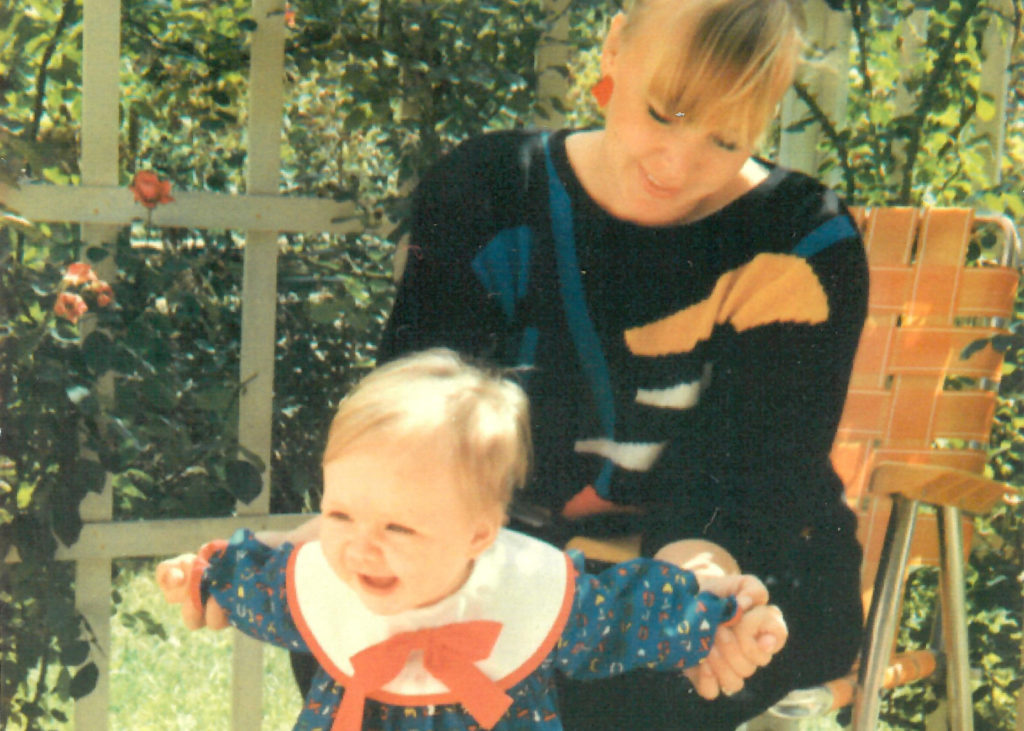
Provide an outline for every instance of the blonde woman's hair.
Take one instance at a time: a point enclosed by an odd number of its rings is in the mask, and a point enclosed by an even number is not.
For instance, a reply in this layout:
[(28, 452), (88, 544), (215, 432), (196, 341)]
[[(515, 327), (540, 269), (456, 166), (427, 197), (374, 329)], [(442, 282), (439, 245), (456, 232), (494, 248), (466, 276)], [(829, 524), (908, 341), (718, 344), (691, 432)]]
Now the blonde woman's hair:
[(524, 486), (530, 466), (531, 444), (528, 399), (519, 386), (496, 371), (469, 364), (451, 350), (439, 348), (412, 354), (377, 368), (364, 378), (342, 401), (330, 427), (323, 460), (325, 465), (338, 458), (357, 440), (365, 436), (383, 437), (428, 446), (438, 459), (447, 460), (465, 485), (470, 504), (481, 509), (506, 508), (515, 489)]
[(653, 39), (648, 90), (665, 108), (659, 111), (670, 114), (682, 113), (689, 121), (711, 118), (716, 121), (728, 120), (746, 144), (755, 145), (774, 114), (783, 95), (793, 80), (802, 48), (801, 31), (804, 17), (795, 0), (635, 0), (628, 12), (623, 34), (624, 44), (644, 28), (653, 27), (657, 35), (644, 39), (645, 44)]

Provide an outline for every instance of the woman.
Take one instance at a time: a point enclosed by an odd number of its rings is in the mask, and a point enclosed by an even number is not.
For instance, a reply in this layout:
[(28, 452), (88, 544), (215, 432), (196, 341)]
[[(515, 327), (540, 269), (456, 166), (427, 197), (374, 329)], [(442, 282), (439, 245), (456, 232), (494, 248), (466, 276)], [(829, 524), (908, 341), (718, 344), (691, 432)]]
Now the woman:
[(793, 75), (800, 46), (795, 11), (786, 0), (640, 0), (613, 19), (601, 53), (602, 82), (594, 89), (605, 114), (604, 128), (544, 135), (519, 131), (490, 134), (465, 142), (424, 176), (415, 198), (409, 259), (379, 358), (440, 344), (523, 368), (523, 382), (530, 396), (536, 449), (535, 476), (517, 510), (520, 527), (559, 541), (572, 534), (642, 529), (645, 551), (683, 563), (711, 555), (709, 570), (750, 572), (764, 579), (787, 620), (790, 641), (768, 667), (754, 674), (718, 659), (712, 685), (727, 694), (713, 701), (701, 699), (686, 679), (651, 676), (560, 688), (567, 729), (731, 728), (766, 708), (790, 690), (838, 676), (849, 668), (857, 648), (861, 621), (855, 524), (828, 458), (866, 308), (866, 264), (858, 233), (837, 196), (814, 181), (751, 156)]

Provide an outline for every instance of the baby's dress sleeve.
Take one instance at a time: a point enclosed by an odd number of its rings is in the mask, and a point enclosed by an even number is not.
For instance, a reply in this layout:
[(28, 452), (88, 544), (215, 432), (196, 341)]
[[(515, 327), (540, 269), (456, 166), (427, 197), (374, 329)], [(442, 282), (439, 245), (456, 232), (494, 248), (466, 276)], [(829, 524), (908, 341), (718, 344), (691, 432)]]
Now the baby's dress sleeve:
[(211, 556), (200, 586), (202, 599), (212, 598), (226, 611), (231, 624), (246, 634), (263, 641), (295, 651), (309, 652), (293, 622), (287, 600), (287, 565), (295, 547), (287, 543), (279, 548), (270, 548), (257, 540), (251, 531), (239, 530), (232, 537), (224, 550)]
[(578, 679), (602, 678), (641, 668), (668, 671), (680, 671), (698, 664), (708, 654), (717, 626), (733, 618), (736, 612), (735, 600), (700, 591), (694, 574), (667, 563), (650, 559), (637, 559), (613, 566), (597, 575), (583, 573), (580, 560), (576, 560), (578, 573), (573, 610), (555, 652), (557, 667), (568, 676)]

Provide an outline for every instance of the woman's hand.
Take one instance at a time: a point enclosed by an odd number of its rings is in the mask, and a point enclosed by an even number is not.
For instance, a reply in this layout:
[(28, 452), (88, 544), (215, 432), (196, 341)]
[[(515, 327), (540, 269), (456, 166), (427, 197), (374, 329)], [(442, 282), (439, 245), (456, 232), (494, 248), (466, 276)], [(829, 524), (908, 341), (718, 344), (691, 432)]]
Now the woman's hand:
[(664, 545), (655, 555), (656, 559), (671, 563), (694, 573), (700, 579), (706, 576), (716, 576), (737, 575), (741, 573), (739, 565), (729, 552), (715, 543), (701, 539), (684, 539)]
[(197, 570), (196, 554), (184, 554), (175, 558), (161, 562), (156, 568), (156, 580), (163, 593), (165, 600), (173, 604), (180, 604), (182, 620), (188, 629), (193, 630), (205, 627), (217, 630), (225, 628), (229, 624), (226, 613), (213, 598), (207, 600), (204, 607), (194, 600), (192, 594), (192, 582), (199, 579), (192, 574)]

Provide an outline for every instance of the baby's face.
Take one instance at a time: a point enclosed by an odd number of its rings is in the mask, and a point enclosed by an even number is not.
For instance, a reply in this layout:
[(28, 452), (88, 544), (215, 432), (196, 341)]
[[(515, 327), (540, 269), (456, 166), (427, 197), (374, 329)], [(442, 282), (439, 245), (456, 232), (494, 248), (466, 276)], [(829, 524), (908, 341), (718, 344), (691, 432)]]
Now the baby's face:
[(469, 576), (473, 559), (492, 543), (500, 526), (497, 518), (472, 509), (460, 491), (456, 476), (448, 463), (431, 452), (428, 443), (413, 444), (400, 440), (371, 435), (356, 440), (337, 458), (325, 465), (320, 541), (327, 560), (333, 571), (355, 591), (367, 607), (378, 614), (392, 614), (435, 603), (458, 590)]

